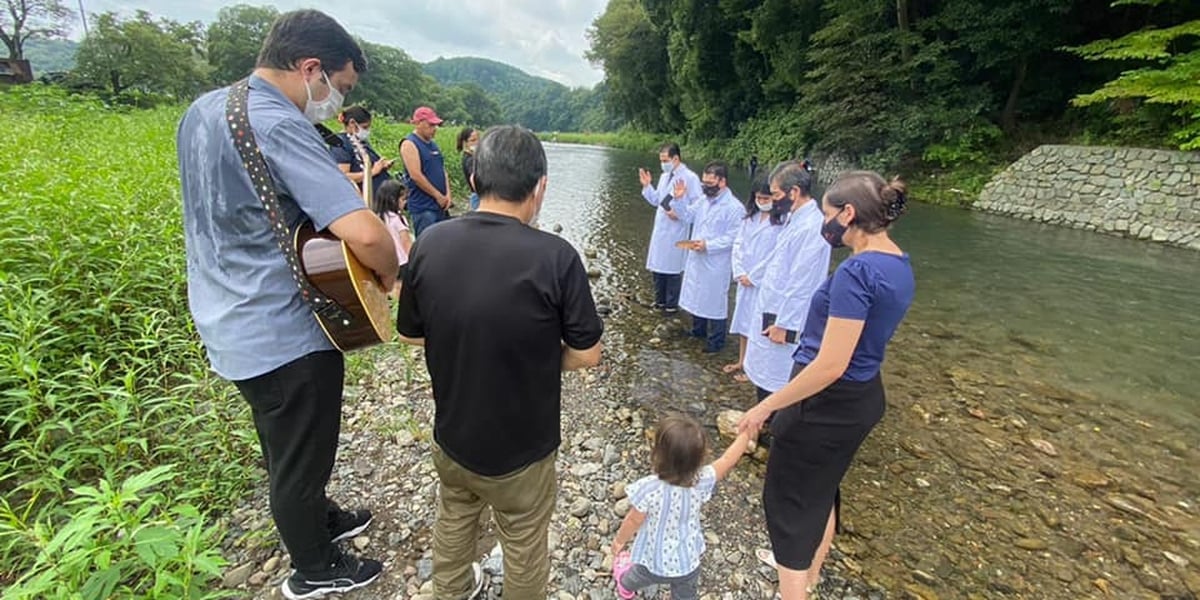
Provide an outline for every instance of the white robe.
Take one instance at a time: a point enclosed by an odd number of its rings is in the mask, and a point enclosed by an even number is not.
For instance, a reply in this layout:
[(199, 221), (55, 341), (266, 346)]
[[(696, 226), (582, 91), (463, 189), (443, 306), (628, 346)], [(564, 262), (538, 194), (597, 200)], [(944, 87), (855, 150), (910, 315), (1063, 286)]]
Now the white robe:
[[(821, 235), (821, 229), (824, 219), (817, 200), (811, 200), (791, 213), (778, 237), (775, 250), (769, 259), (757, 300), (758, 334), (750, 335), (744, 365), (744, 372), (755, 385), (772, 392), (782, 388), (789, 380), (794, 363), (792, 356), (798, 345), (798, 337), (804, 328), (812, 296), (828, 276), (831, 248)], [(777, 315), (775, 325), (797, 332), (797, 343), (776, 344), (762, 334), (762, 317), (765, 312)]]
[(705, 251), (688, 251), (679, 304), (680, 308), (695, 316), (707, 319), (725, 319), (728, 315), (728, 303), (733, 244), (746, 209), (727, 187), (715, 198), (703, 197), (691, 204), (692, 240), (705, 240)]
[[(646, 264), (646, 269), (654, 273), (671, 274), (680, 274), (684, 269), (687, 251), (675, 247), (676, 242), (689, 239), (690, 217), (690, 204), (703, 197), (700, 180), (687, 166), (681, 163), (672, 173), (662, 173), (656, 188), (646, 185), (642, 191), (643, 198), (655, 209), (655, 221), (650, 241)], [(684, 179), (687, 190), (683, 199), (675, 199), (672, 195), (675, 179)], [(672, 196), (671, 206), (679, 218), (674, 221), (660, 205), (662, 198)]]
[[(761, 314), (756, 312), (759, 292), (769, 259), (775, 248), (779, 232), (783, 229), (783, 225), (771, 225), (768, 213), (759, 212), (742, 220), (733, 248), (732, 257), (732, 274), (736, 292), (735, 308), (729, 332), (747, 337), (761, 332)], [(737, 280), (744, 275), (750, 280), (751, 286), (743, 286)]]

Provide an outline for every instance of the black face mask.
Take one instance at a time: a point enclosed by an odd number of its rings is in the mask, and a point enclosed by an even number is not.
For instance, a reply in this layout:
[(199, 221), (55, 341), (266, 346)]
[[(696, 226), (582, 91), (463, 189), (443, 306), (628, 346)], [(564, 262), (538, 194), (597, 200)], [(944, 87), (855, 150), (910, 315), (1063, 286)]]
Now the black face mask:
[(839, 248), (845, 246), (844, 240), (844, 236), (849, 226), (841, 224), (838, 219), (845, 207), (842, 207), (833, 218), (823, 223), (821, 233), (825, 240), (834, 248)]
[(705, 196), (712, 198), (717, 196), (721, 191), (719, 185), (702, 185), (702, 190)]
[(783, 216), (790, 212), (793, 205), (793, 200), (788, 196), (786, 195), (781, 199), (773, 201), (772, 215), (779, 216)]

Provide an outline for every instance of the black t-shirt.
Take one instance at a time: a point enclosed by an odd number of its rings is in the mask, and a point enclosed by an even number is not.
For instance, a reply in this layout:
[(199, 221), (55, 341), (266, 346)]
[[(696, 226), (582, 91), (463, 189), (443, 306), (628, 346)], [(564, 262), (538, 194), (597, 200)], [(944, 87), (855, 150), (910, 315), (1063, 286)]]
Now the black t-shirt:
[(528, 227), (515, 218), (484, 212), (472, 212), (424, 230), (412, 248), (399, 303), (397, 329), (404, 336), (425, 339), (426, 364), (431, 375), (436, 408), (434, 438), (450, 458), (479, 475), (494, 476), (508, 474), (548, 456), (560, 445), (561, 343), (582, 351), (599, 342), (604, 326), (597, 314), (586, 273), (577, 251), (560, 237)]

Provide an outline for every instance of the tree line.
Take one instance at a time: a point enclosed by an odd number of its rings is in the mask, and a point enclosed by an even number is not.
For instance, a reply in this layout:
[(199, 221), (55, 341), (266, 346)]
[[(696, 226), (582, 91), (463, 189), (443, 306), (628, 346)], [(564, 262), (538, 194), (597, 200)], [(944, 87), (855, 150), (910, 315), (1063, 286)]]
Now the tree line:
[(753, 153), (781, 159), (809, 152), (837, 152), (874, 168), (889, 168), (912, 161), (947, 165), (987, 161), (998, 149), (1047, 141), (1073, 140), (1200, 148), (1200, 2), (1185, 0), (702, 0), (611, 0), (587, 32), (592, 46), (587, 57), (604, 68), (607, 109), (639, 128), (669, 133), (694, 141), (722, 140), (726, 157), (746, 159)]
[[(221, 8), (217, 20), (206, 26), (199, 22), (182, 23), (141, 10), (128, 17), (111, 11), (91, 16), (88, 31), (75, 52), (75, 66), (69, 73), (50, 76), (52, 82), (99, 94), (108, 100), (141, 106), (190, 100), (204, 91), (244, 78), (253, 68), (260, 45), (279, 11), (274, 7), (240, 4)], [(531, 129), (573, 131), (606, 129), (615, 126), (607, 117), (600, 91), (589, 89), (571, 89), (551, 81), (534, 78), (507, 67), (524, 77), (507, 76), (520, 85), (508, 85), (504, 94), (497, 94), (468, 79), (459, 78), (447, 83), (439, 82), (402, 49), (361, 40), (370, 64), (351, 100), (381, 115), (405, 120), (418, 105), (432, 105), (443, 118), (453, 122), (483, 126), (501, 123), (519, 123)], [(10, 58), (23, 58), (27, 41), (63, 37), (74, 14), (61, 0), (4, 0), (7, 6), (0, 6), (0, 40), (6, 44)]]

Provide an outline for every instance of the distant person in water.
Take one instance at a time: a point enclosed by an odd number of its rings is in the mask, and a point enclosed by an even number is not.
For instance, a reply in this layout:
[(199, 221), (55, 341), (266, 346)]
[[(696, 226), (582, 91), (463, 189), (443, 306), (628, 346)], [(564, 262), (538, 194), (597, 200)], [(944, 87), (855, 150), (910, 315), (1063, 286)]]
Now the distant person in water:
[(409, 186), (409, 209), (413, 234), (418, 237), (427, 228), (448, 218), (448, 211), (452, 204), (450, 181), (442, 153), (434, 138), (442, 120), (431, 107), (421, 106), (414, 111), (411, 121), (415, 129), (400, 143), (400, 152)]
[(773, 555), (767, 557), (777, 564), (781, 600), (806, 600), (817, 582), (840, 516), (840, 483), (861, 444), (884, 415), (885, 397), (880, 371), (888, 342), (904, 318), (914, 296), (915, 282), (908, 255), (889, 238), (888, 229), (906, 210), (906, 186), (898, 179), (888, 182), (873, 172), (855, 171), (842, 174), (823, 197), (821, 235), (830, 247), (850, 246), (852, 253), (824, 282), (812, 297), (790, 381), (747, 412), (739, 424), (739, 432), (756, 433), (773, 413), (770, 427), (773, 437), (764, 483), (763, 504)]
[(749, 163), (749, 177), (751, 181), (754, 181), (756, 177), (759, 164), (759, 160), (756, 154), (751, 156)]
[(761, 334), (760, 314), (756, 313), (758, 292), (763, 280), (768, 262), (775, 249), (777, 239), (783, 223), (783, 213), (775, 210), (767, 178), (763, 177), (754, 181), (748, 198), (745, 202), (745, 213), (734, 242), (732, 257), (732, 276), (736, 285), (735, 308), (730, 325), (730, 333), (740, 336), (738, 362), (725, 365), (723, 371), (734, 376), (737, 381), (743, 382), (750, 381), (742, 371), (749, 337)]
[[(679, 244), (688, 240), (691, 219), (690, 208), (702, 195), (700, 179), (683, 163), (679, 144), (669, 142), (660, 146), (659, 157), (661, 173), (656, 186), (652, 186), (653, 178), (649, 170), (638, 169), (643, 198), (655, 209), (654, 223), (647, 256), (646, 267), (652, 274), (655, 291), (654, 307), (669, 315), (678, 312), (686, 252)], [(683, 181), (685, 193), (680, 199), (672, 196), (676, 181)]]
[(456, 141), (456, 148), (462, 155), (462, 161), (461, 165), (465, 180), (471, 192), (469, 202), (470, 211), (478, 210), (479, 205), (479, 198), (473, 181), (474, 165), (474, 152), (479, 140), (479, 130), (465, 126), (460, 132)]

